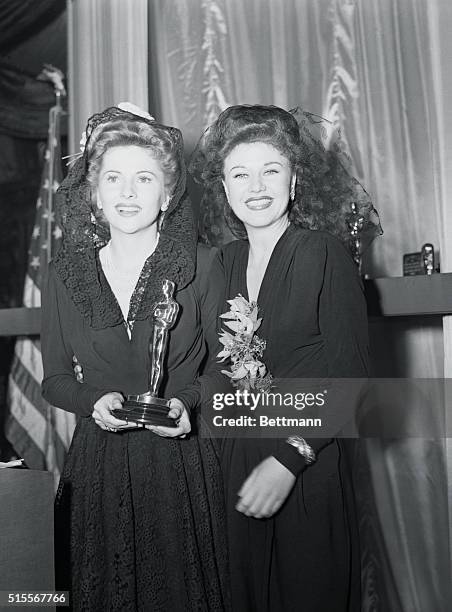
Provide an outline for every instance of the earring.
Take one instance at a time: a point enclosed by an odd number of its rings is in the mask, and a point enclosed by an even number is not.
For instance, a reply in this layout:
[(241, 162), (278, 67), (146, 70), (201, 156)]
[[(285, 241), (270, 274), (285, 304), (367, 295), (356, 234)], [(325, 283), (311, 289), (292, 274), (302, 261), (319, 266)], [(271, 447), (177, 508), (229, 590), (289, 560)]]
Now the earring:
[(291, 182), (290, 193), (290, 198), (292, 202), (293, 202), (295, 198), (296, 176), (295, 178), (294, 176)]
[(162, 229), (164, 222), (165, 215), (165, 211), (162, 206), (158, 220), (158, 231), (160, 232)]
[(169, 207), (170, 199), (168, 196), (161, 206), (158, 221), (158, 231), (160, 232), (163, 226), (164, 222), (165, 214)]
[(103, 206), (102, 207), (102, 203), (98, 198), (97, 203), (97, 208), (100, 210), (102, 210)]
[(224, 189), (225, 196), (228, 203), (229, 205), (229, 193), (226, 185), (224, 180), (222, 180), (222, 184)]

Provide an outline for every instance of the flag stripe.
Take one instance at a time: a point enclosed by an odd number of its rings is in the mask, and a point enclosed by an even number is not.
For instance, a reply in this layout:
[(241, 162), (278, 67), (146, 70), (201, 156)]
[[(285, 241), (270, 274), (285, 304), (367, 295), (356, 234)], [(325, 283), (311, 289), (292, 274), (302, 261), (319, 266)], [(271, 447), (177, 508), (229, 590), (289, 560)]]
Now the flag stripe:
[(46, 469), (46, 462), (40, 446), (35, 443), (29, 434), (28, 428), (21, 425), (18, 420), (10, 415), (7, 425), (7, 437), (14, 447), (15, 451), (20, 457), (25, 458), (28, 466), (33, 466), (33, 469), (38, 469), (42, 470)]
[(41, 307), (41, 295), (40, 290), (27, 272), (25, 279), (23, 298), (23, 305), (27, 307)]
[(12, 379), (23, 394), (27, 399), (43, 417), (45, 420), (47, 413), (47, 404), (43, 398), (42, 398), (40, 385), (27, 369), (21, 360), (14, 358), (10, 374)]
[[(28, 399), (21, 388), (19, 388), (14, 380), (10, 377), (9, 386), (9, 394), (12, 408), (10, 413), (15, 419), (26, 431), (36, 445), (41, 448), (41, 454), (43, 454), (43, 442), (46, 438), (46, 427), (47, 425), (45, 416)], [(15, 440), (13, 444), (16, 450), (20, 450), (16, 446)]]
[(25, 339), (27, 340), (20, 340), (16, 342), (15, 353), (17, 360), (19, 360), (39, 386), (43, 378), (43, 370), (41, 354), (35, 344), (31, 340)]
[[(11, 379), (16, 383), (16, 388), (22, 395), (29, 405), (33, 406), (34, 410), (29, 416), (30, 422), (37, 418), (36, 413), (38, 413), (46, 423), (46, 429), (45, 433), (42, 438), (42, 444), (47, 444), (46, 440), (49, 435), (53, 436), (57, 456), (64, 457), (66, 449), (69, 445), (75, 423), (75, 415), (69, 414), (57, 408), (50, 406), (44, 399), (41, 394), (41, 390), (40, 386), (23, 365), (21, 361), (15, 359), (13, 365), (11, 372)], [(23, 407), (20, 397), (16, 395), (16, 401), (11, 401), (11, 414), (15, 416), (18, 410), (22, 411)], [(55, 430), (55, 435), (47, 429), (51, 427)]]
[[(23, 337), (17, 339), (9, 389), (10, 416), (6, 424), (6, 435), (15, 449), (22, 454), (29, 467), (37, 469), (46, 468), (58, 476), (62, 469), (65, 452), (69, 445), (76, 420), (75, 415), (67, 413), (49, 405), (42, 397), (40, 387), (43, 375), (40, 340), (33, 337)], [(60, 228), (55, 224), (54, 197), (56, 189), (62, 178), (59, 127), (61, 108), (58, 104), (49, 111), (49, 133), (39, 195), (37, 199), (35, 222), (30, 243), (28, 268), (24, 286), (23, 302), (26, 307), (39, 307), (41, 303), (41, 284), (50, 258), (62, 236)]]
[[(13, 364), (11, 374), (15, 379), (20, 388), (23, 383), (25, 389), (30, 388), (27, 396), (30, 401), (36, 405), (45, 416), (48, 403), (42, 398), (41, 391), (41, 382), (43, 378), (43, 372), (40, 348), (40, 339), (33, 340), (35, 341), (27, 340), (16, 343), (16, 356), (17, 358)], [(64, 446), (69, 447), (76, 422), (76, 416), (57, 407), (52, 407), (52, 418), (55, 429)], [(30, 376), (30, 381), (25, 377)]]

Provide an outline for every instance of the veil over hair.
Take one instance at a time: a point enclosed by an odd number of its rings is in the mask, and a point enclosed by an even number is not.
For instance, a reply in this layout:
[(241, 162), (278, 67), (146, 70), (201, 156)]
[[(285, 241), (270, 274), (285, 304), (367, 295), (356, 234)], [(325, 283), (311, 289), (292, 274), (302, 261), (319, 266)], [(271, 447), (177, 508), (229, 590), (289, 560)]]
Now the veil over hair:
[[(143, 319), (152, 316), (154, 305), (161, 297), (162, 282), (165, 278), (174, 281), (178, 290), (187, 285), (194, 277), (196, 261), (196, 234), (192, 206), (186, 190), (186, 172), (182, 134), (178, 129), (160, 124), (153, 120), (116, 107), (112, 107), (90, 117), (86, 130), (86, 142), (83, 153), (70, 168), (68, 174), (59, 187), (56, 197), (56, 214), (63, 233), (62, 245), (53, 261), (55, 269), (82, 314), (88, 317), (93, 327), (105, 327), (116, 323), (123, 317), (114, 302), (98, 309), (101, 293), (112, 293), (101, 291), (104, 280), (99, 272), (96, 251), (110, 240), (110, 230), (95, 217), (92, 199), (92, 188), (88, 180), (90, 154), (100, 129), (117, 120), (146, 123), (156, 132), (164, 132), (171, 142), (173, 154), (177, 159), (180, 170), (160, 231), (160, 237), (156, 250), (146, 261), (139, 283), (132, 299), (136, 299), (135, 310), (135, 319)], [(152, 274), (146, 274), (147, 268), (152, 268)], [(106, 312), (110, 306), (113, 313)]]
[[(353, 228), (359, 228), (362, 250), (368, 246), (374, 237), (383, 233), (377, 212), (372, 203), (370, 196), (356, 178), (350, 173), (351, 161), (347, 154), (339, 131), (326, 119), (298, 108), (287, 111), (275, 106), (241, 105), (227, 108), (212, 125), (204, 132), (191, 158), (189, 169), (195, 181), (205, 187), (200, 207), (200, 238), (211, 245), (219, 246), (233, 237), (246, 238), (245, 228), (230, 209), (222, 185), (224, 157), (239, 143), (263, 141), (280, 149), (277, 142), (272, 142), (266, 122), (274, 116), (275, 121), (286, 116), (291, 143), (289, 147), (292, 167), (297, 176), (295, 197), (289, 208), (289, 219), (295, 224), (306, 229), (327, 231), (337, 237), (353, 251), (355, 238), (352, 234)], [(278, 140), (284, 140), (281, 127), (272, 129), (279, 130)], [(250, 129), (244, 129), (242, 138), (239, 130), (249, 122)], [(237, 135), (233, 135), (235, 122), (237, 126)]]

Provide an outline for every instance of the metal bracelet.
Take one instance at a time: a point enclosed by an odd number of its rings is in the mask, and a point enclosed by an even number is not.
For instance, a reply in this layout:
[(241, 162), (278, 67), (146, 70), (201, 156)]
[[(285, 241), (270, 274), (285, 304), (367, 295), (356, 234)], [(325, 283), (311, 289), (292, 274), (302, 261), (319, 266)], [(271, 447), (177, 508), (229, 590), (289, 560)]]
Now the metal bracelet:
[(285, 441), (295, 448), (296, 448), (297, 452), (303, 456), (307, 464), (313, 463), (316, 459), (316, 455), (314, 451), (311, 446), (307, 443), (305, 439), (299, 436), (291, 436)]

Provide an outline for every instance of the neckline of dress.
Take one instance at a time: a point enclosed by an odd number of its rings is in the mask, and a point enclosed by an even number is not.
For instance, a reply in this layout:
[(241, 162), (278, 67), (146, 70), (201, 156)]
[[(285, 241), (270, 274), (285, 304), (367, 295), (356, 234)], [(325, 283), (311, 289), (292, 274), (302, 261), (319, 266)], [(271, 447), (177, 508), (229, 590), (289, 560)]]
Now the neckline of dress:
[(113, 261), (111, 249), (111, 240), (108, 241), (107, 244), (98, 251), (99, 256), (99, 260), (103, 269), (107, 268), (110, 271), (117, 277), (130, 279), (131, 278), (137, 280), (139, 277), (149, 257), (155, 252), (158, 247), (160, 238), (160, 234), (158, 232), (156, 242), (153, 250), (145, 257), (143, 261), (127, 271), (120, 270)]
[(134, 324), (134, 320), (129, 321), (130, 307), (130, 302), (136, 290), (137, 285), (144, 268), (144, 263), (139, 273), (135, 276), (134, 283), (134, 287), (129, 302), (127, 318), (125, 318), (117, 297), (113, 289), (107, 276), (108, 271), (115, 273), (117, 273), (115, 268), (105, 269), (101, 257), (101, 252), (107, 245), (105, 247), (96, 250), (96, 261), (98, 268), (98, 272), (103, 278), (105, 282), (103, 284), (103, 289), (110, 293), (114, 303), (118, 310), (121, 316), (122, 328), (126, 335), (129, 346), (132, 341), (132, 335)]
[[(57, 275), (66, 288), (70, 298), (79, 312), (86, 320), (88, 325), (96, 330), (116, 326), (123, 323), (123, 315), (105, 277), (99, 258), (99, 249), (107, 243), (100, 241), (96, 244), (90, 244), (87, 248), (63, 241), (52, 262)], [(173, 236), (161, 231), (158, 247), (146, 261), (138, 279), (138, 285), (133, 297), (132, 317), (135, 321), (152, 319), (155, 304), (162, 298), (162, 282), (168, 278), (175, 283), (179, 291), (188, 285), (193, 278), (195, 265), (194, 252), (190, 250), (190, 245), (180, 241)]]
[[(276, 258), (276, 255), (280, 248), (282, 243), (286, 237), (291, 232), (294, 227), (292, 223), (289, 224), (276, 243), (273, 249), (261, 282), (256, 301), (257, 305), (260, 307), (264, 301), (263, 296), (265, 295), (263, 289), (267, 283)], [(249, 293), (247, 279), (247, 272), (249, 260), (250, 246), (248, 241), (245, 242), (246, 250), (246, 255), (243, 260), (244, 266), (242, 269), (242, 285), (246, 293), (246, 298), (249, 303)]]

